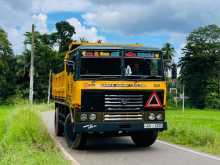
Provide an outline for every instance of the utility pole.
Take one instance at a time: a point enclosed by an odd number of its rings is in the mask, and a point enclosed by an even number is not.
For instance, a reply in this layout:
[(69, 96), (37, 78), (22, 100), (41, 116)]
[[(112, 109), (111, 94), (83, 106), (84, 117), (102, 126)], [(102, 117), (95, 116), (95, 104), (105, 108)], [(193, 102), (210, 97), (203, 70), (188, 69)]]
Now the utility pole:
[(52, 72), (50, 69), (49, 78), (48, 82), (49, 80), (48, 85), (48, 101), (47, 99), (48, 106), (50, 102), (50, 98), (51, 86), (51, 76)]
[(182, 93), (183, 91), (182, 96), (182, 110), (184, 113), (185, 109), (185, 97), (184, 86), (183, 84), (183, 88), (182, 91), (183, 89)]
[(176, 97), (175, 101), (176, 109), (178, 106), (177, 95), (178, 95), (177, 86), (176, 87)]
[(35, 39), (34, 36), (35, 38), (34, 32), (35, 34), (34, 24), (32, 24), (32, 38), (31, 53), (31, 58), (30, 73), (30, 81), (29, 96), (29, 102), (32, 106), (33, 102), (33, 96), (34, 92), (33, 88), (34, 84), (34, 50), (35, 46), (34, 41), (35, 43)]
[(4, 55), (3, 47), (0, 42), (0, 56), (3, 55)]

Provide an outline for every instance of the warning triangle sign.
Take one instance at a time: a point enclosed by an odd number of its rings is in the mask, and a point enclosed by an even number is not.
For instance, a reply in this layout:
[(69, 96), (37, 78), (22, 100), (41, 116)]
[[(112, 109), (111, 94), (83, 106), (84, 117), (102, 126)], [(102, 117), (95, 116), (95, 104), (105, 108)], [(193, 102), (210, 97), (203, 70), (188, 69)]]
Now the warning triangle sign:
[(161, 102), (158, 96), (156, 91), (153, 91), (151, 95), (148, 99), (145, 105), (145, 108), (161, 108), (162, 106)]

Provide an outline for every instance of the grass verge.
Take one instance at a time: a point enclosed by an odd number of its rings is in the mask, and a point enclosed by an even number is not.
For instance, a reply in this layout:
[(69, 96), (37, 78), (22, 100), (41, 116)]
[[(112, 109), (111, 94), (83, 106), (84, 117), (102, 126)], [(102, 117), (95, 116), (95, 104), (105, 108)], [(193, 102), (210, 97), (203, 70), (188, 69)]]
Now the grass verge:
[(195, 149), (199, 151), (205, 152), (219, 156), (220, 156), (220, 111), (214, 110), (210, 110), (186, 109), (184, 113), (180, 110), (168, 110), (166, 113), (166, 118), (168, 122), (168, 130), (160, 134), (160, 139), (163, 140), (173, 143), (183, 145)]
[(50, 164), (57, 165), (64, 164), (69, 164), (69, 162), (64, 159), (59, 151), (55, 146), (41, 120), (37, 112), (33, 111), (34, 110), (29, 110), (27, 106), (17, 106), (19, 107), (11, 106), (0, 106), (0, 164), (3, 165), (13, 164), (20, 165), (28, 165), (33, 164), (46, 165)]

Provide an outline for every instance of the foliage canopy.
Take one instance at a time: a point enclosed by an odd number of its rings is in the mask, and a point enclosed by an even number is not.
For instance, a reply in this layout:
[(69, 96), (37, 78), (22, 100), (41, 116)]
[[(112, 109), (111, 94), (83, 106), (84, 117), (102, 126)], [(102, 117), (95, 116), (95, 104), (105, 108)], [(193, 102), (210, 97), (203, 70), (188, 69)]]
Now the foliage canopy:
[(192, 32), (188, 35), (186, 45), (183, 50), (184, 57), (182, 57), (180, 61), (181, 71), (181, 78), (182, 82), (186, 87), (186, 92), (190, 99), (192, 105), (199, 108), (203, 108), (207, 106), (215, 108), (220, 108), (220, 28), (215, 25), (209, 25), (207, 26), (198, 28)]

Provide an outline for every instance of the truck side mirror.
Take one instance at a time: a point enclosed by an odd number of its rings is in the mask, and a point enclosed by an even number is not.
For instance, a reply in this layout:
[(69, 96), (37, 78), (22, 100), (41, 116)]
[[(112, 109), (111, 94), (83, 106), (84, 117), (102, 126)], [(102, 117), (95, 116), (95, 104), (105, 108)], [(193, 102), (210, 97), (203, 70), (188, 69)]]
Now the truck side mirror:
[(73, 73), (75, 70), (75, 66), (73, 61), (68, 61), (66, 65), (67, 65), (66, 69), (67, 68), (68, 75), (70, 73)]

